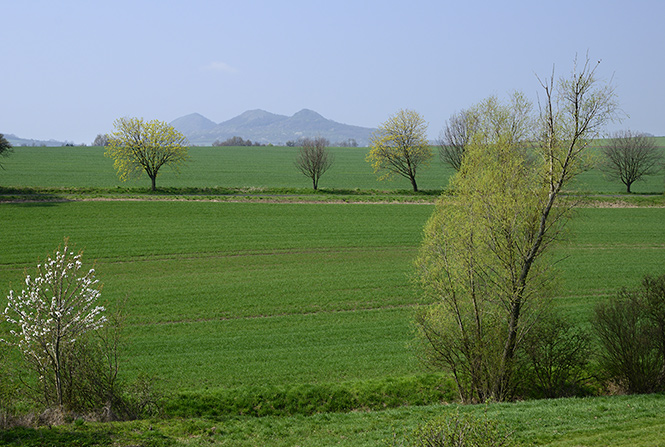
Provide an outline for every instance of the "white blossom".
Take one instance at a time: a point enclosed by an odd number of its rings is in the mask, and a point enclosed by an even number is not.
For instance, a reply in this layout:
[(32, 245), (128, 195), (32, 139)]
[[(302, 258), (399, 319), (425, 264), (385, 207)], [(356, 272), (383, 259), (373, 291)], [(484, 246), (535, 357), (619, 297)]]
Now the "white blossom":
[(5, 320), (15, 327), (9, 332), (13, 337), (12, 341), (4, 342), (18, 346), (29, 359), (37, 364), (41, 370), (53, 370), (58, 376), (59, 360), (67, 345), (75, 342), (77, 338), (89, 331), (97, 330), (103, 326), (106, 320), (104, 307), (96, 305), (101, 293), (92, 268), (86, 273), (82, 272), (81, 253), (74, 255), (68, 248), (66, 239), (64, 249), (37, 266), (37, 273), (34, 277), (27, 275), (25, 279), (26, 288), (19, 295), (11, 289), (7, 297), (8, 301), (3, 313)]

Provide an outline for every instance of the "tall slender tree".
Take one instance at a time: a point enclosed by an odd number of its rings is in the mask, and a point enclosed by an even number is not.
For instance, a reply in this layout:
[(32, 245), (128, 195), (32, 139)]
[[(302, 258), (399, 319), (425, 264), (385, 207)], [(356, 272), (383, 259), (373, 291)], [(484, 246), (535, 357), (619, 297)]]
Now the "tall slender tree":
[(542, 84), (546, 97), (537, 117), (527, 113), (529, 106), (521, 95), (516, 94), (508, 104), (502, 104), (492, 97), (475, 108), (480, 111), (478, 129), (472, 138), (459, 171), (451, 180), (453, 198), (441, 198), (428, 224), (418, 260), (418, 277), (427, 295), (436, 302), (418, 316), (417, 323), (429, 362), (451, 371), (455, 375), (462, 400), (481, 401), (489, 398), (504, 400), (512, 397), (516, 383), (516, 355), (526, 330), (538, 317), (547, 294), (549, 263), (545, 255), (569, 216), (570, 206), (554, 206), (563, 187), (585, 167), (587, 146), (609, 120), (616, 116), (617, 107), (613, 86), (598, 81), (595, 74), (596, 68), (587, 60), (582, 67), (575, 67), (571, 75), (556, 82), (554, 75)]

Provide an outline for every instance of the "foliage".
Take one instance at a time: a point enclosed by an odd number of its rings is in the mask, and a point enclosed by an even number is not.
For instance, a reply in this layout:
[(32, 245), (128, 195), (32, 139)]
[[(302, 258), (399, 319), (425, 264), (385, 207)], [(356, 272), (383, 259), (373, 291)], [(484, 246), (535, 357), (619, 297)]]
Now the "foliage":
[(659, 277), (645, 276), (640, 286), (633, 290), (622, 288), (615, 298), (597, 305), (593, 321), (594, 328), (602, 347), (600, 356), (602, 369), (613, 382), (628, 393), (647, 393), (665, 390), (665, 274)]
[(295, 161), (296, 168), (304, 175), (312, 180), (313, 189), (317, 191), (320, 178), (332, 165), (334, 160), (333, 155), (327, 150), (328, 140), (322, 137), (306, 138), (302, 140), (300, 150)]
[(142, 118), (120, 118), (114, 122), (115, 131), (109, 136), (109, 144), (104, 155), (113, 159), (115, 168), (120, 179), (124, 181), (131, 177), (138, 176), (145, 171), (152, 183), (152, 191), (156, 190), (156, 178), (161, 167), (166, 165), (177, 171), (179, 167), (188, 160), (187, 141), (183, 135), (167, 123), (156, 120), (144, 122)]
[[(530, 105), (520, 93), (514, 94), (507, 105), (491, 97), (473, 108), (478, 127), (465, 153), (460, 171), (451, 180), (453, 200), (442, 199), (427, 225), (419, 259), (417, 277), (428, 299), (438, 302), (420, 313), (416, 320), (428, 363), (450, 370), (456, 379), (461, 398), (466, 401), (505, 400), (514, 395), (520, 373), (516, 355), (529, 328), (537, 319), (548, 295), (548, 261), (544, 256), (558, 235), (569, 214), (569, 206), (554, 206), (561, 191), (585, 166), (585, 150), (590, 140), (616, 112), (612, 87), (598, 85), (588, 59), (581, 71), (559, 81), (556, 91), (554, 78), (544, 85), (546, 100), (536, 127), (530, 113)], [(529, 156), (530, 141), (536, 141)]]
[(662, 169), (663, 156), (662, 149), (656, 146), (655, 139), (643, 133), (628, 131), (617, 131), (608, 141), (602, 151), (604, 158), (601, 164), (601, 168), (610, 178), (617, 179), (626, 186), (626, 192), (631, 194), (631, 187), (633, 183), (644, 179), (644, 177), (658, 173)]
[(105, 308), (96, 304), (101, 292), (94, 268), (82, 273), (82, 252), (75, 254), (70, 249), (66, 238), (64, 247), (37, 267), (37, 274), (34, 278), (27, 274), (25, 280), (26, 288), (16, 295), (12, 289), (8, 297), (8, 304), (4, 311), (5, 319), (15, 327), (9, 332), (14, 336), (12, 343), (19, 347), (31, 368), (39, 375), (41, 388), (45, 403), (58, 405), (62, 407), (67, 396), (72, 396), (73, 381), (68, 381), (67, 373), (72, 370), (67, 367), (76, 359), (75, 350), (79, 347), (77, 341), (88, 332), (100, 329), (107, 320), (102, 314)]
[(548, 312), (543, 318), (538, 320), (528, 332), (523, 343), (522, 355), (524, 355), (528, 370), (523, 380), (522, 385), (525, 394), (541, 398), (553, 398), (574, 396), (580, 392), (583, 382), (589, 377), (586, 369), (592, 353), (590, 336), (583, 329), (560, 316)]
[(411, 110), (400, 110), (379, 126), (377, 130), (372, 136), (370, 140), (371, 149), (366, 158), (367, 162), (371, 163), (375, 173), (385, 172), (379, 179), (386, 179), (395, 174), (405, 177), (410, 181), (414, 192), (419, 190), (416, 181), (416, 174), (421, 166), (426, 166), (432, 157), (432, 153), (427, 138), (427, 124), (420, 114)]
[(489, 418), (485, 415), (480, 416), (470, 413), (461, 414), (458, 412), (444, 416), (441, 416), (431, 420), (417, 428), (408, 440), (407, 446), (415, 447), (496, 447), (517, 445), (509, 431), (497, 421)]
[[(3, 134), (0, 134), (0, 157), (5, 157), (9, 156), (12, 152), (12, 146), (10, 142), (5, 138)], [(0, 164), (0, 167), (2, 167), (2, 164)]]

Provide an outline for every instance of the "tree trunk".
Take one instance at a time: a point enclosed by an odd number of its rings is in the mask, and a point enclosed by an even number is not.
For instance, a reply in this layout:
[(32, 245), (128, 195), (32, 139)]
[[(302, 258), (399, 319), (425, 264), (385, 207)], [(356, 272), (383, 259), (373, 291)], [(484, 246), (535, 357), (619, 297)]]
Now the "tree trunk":
[(409, 177), (412, 185), (413, 189), (414, 192), (418, 192), (418, 189), (415, 177), (416, 176), (412, 175)]
[(152, 191), (156, 191), (156, 175), (154, 176), (150, 176), (152, 184)]

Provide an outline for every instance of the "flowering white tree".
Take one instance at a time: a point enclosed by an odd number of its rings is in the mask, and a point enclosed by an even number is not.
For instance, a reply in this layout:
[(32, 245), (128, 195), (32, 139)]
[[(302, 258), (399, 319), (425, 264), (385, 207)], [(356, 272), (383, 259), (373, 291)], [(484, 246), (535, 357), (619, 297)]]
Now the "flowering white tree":
[(46, 394), (48, 389), (54, 389), (58, 406), (63, 406), (63, 371), (66, 354), (81, 336), (87, 332), (101, 328), (105, 322), (104, 307), (97, 305), (101, 287), (95, 276), (95, 270), (82, 271), (82, 250), (76, 254), (68, 248), (68, 239), (65, 239), (64, 248), (58, 250), (42, 264), (38, 264), (36, 277), (26, 275), (25, 287), (20, 294), (10, 291), (7, 306), (4, 311), (5, 319), (15, 327), (9, 332), (16, 338), (7, 342), (19, 347), (28, 361), (38, 373)]

